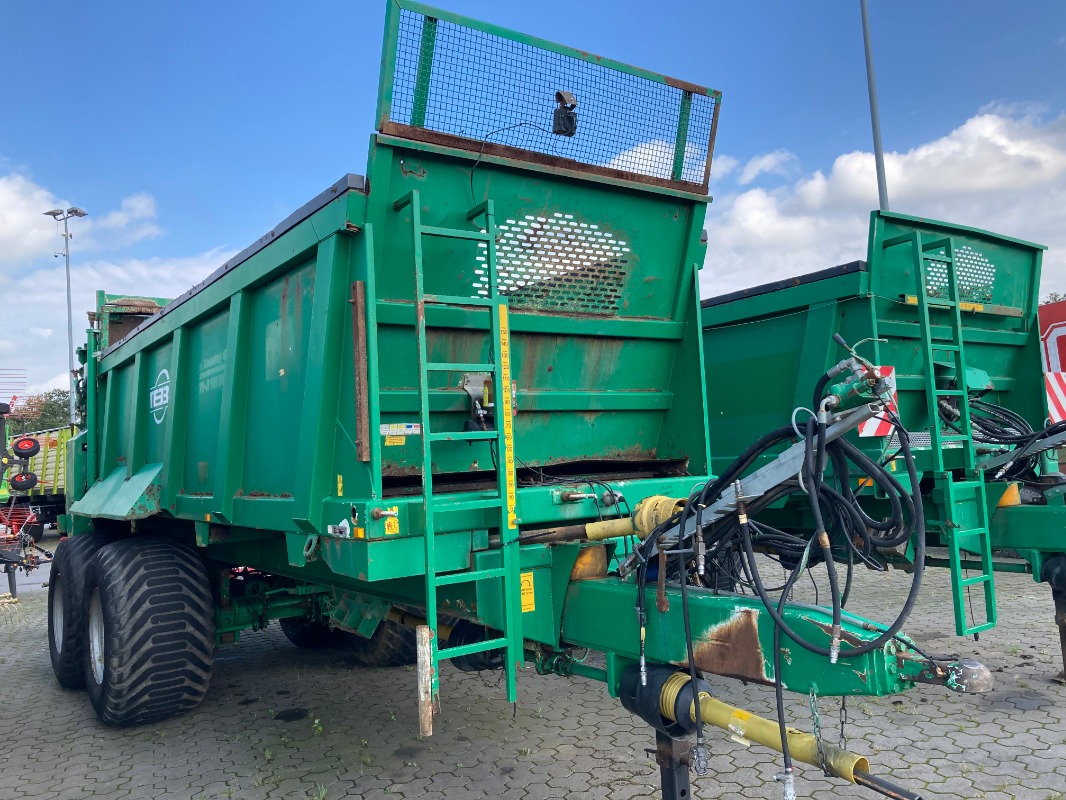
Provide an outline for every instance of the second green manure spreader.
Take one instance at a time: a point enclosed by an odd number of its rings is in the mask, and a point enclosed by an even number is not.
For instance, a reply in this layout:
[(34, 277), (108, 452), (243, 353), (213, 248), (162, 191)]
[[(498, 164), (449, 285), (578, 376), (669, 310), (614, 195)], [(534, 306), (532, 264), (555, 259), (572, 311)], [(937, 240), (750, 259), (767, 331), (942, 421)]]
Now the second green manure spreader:
[[(908, 433), (903, 437), (885, 414), (863, 425), (848, 437), (867, 458), (886, 467), (895, 482), (921, 494), (931, 546), (919, 554), (913, 537), (894, 533), (882, 521), (893, 509), (883, 484), (841, 472), (835, 477), (837, 490), (857, 500), (864, 516), (852, 533), (870, 566), (878, 568), (889, 562), (943, 566), (951, 570), (956, 634), (974, 636), (996, 624), (995, 571), (1026, 572), (1051, 586), (1066, 661), (1066, 481), (1052, 455), (1066, 439), (1066, 423), (1049, 424), (1037, 313), (1042, 246), (973, 228), (893, 213), (872, 213), (867, 259), (705, 300), (702, 311), (711, 439), (717, 469), (745, 450), (750, 439), (786, 414), (800, 420), (817, 413), (822, 394), (805, 388), (850, 354), (834, 336), (856, 345), (856, 352), (894, 384), (896, 414)], [(812, 522), (805, 504), (792, 499), (777, 504), (772, 514), (779, 528), (804, 527)], [(715, 390), (715, 376), (730, 374), (739, 385), (759, 385), (759, 392), (741, 394)], [(900, 463), (904, 443), (913, 451), (919, 479), (916, 484)], [(843, 525), (832, 530), (838, 554), (850, 549)]]

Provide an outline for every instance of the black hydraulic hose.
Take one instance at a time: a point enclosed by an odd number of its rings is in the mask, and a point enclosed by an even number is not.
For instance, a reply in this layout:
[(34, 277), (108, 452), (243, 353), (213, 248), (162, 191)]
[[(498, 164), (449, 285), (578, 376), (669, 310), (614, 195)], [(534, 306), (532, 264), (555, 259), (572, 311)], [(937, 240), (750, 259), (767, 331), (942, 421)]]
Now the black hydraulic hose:
[[(840, 657), (845, 658), (858, 656), (880, 648), (894, 638), (909, 616), (918, 598), (925, 555), (925, 534), (924, 505), (921, 497), (917, 472), (909, 443), (907, 432), (894, 414), (890, 414), (890, 420), (896, 426), (908, 471), (908, 475), (914, 489), (913, 499), (915, 508), (915, 565), (910, 589), (903, 608), (893, 623), (877, 638), (858, 646), (841, 650)], [(804, 639), (789, 627), (782, 614), (778, 613), (761, 580), (747, 522), (742, 522), (740, 526), (741, 539), (746, 558), (747, 568), (752, 578), (752, 584), (771, 617), (786, 636), (809, 651), (818, 655), (829, 656), (829, 650)]]
[(703, 506), (715, 501), (722, 492), (731, 484), (766, 450), (779, 443), (795, 436), (795, 431), (790, 424), (778, 428), (762, 436), (735, 459), (719, 477), (713, 481), (707, 483), (699, 493), (698, 502)]
[[(683, 622), (685, 635), (690, 679), (693, 687), (698, 686), (698, 676), (695, 664), (693, 639), (691, 629), (687, 587), (688, 581), (684, 552), (679, 543), (677, 553), (679, 568), (679, 578), (681, 587), (682, 609)], [(704, 742), (702, 716), (697, 713), (695, 721), (696, 725), (696, 736), (698, 746), (702, 746)], [(686, 507), (691, 503), (691, 497), (689, 503)]]
[(812, 405), (812, 410), (816, 411), (821, 404), (824, 397), (824, 389), (832, 378), (828, 371), (820, 377), (815, 386), (813, 394)]
[(881, 475), (882, 469), (871, 460), (870, 464), (874, 467), (873, 474), (867, 473), (867, 476), (881, 487), (889, 501), (891, 509), (890, 520), (880, 521), (870, 518), (857, 501), (850, 484), (850, 472), (847, 466), (847, 458), (839, 444), (835, 441), (829, 452), (835, 476), (840, 487), (840, 491), (848, 503), (854, 507), (861, 518), (860, 529), (864, 527), (880, 531), (889, 531), (897, 529), (904, 524), (904, 519), (900, 499), (896, 493), (891, 490), (891, 486)]
[[(814, 426), (816, 435), (815, 452), (808, 455), (808, 464), (815, 464), (813, 474), (809, 472), (806, 477), (811, 509), (815, 523), (815, 537), (822, 552), (830, 587), (832, 614), (832, 626), (830, 658), (834, 664), (838, 656), (841, 625), (841, 598), (839, 582), (830, 542), (821, 509), (821, 492), (825, 462), (825, 449), (826, 423), (820, 420)], [(812, 442), (811, 431), (812, 426), (808, 423), (807, 432), (807, 445), (809, 450)]]

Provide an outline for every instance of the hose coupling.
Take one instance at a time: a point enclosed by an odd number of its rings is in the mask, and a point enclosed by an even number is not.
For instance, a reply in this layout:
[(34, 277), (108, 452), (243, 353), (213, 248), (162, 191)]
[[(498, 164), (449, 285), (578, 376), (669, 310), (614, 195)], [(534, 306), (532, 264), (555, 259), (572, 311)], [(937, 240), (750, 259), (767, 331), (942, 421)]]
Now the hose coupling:
[(691, 750), (692, 767), (696, 774), (701, 776), (706, 775), (709, 771), (709, 750), (701, 736)]
[(774, 776), (775, 781), (783, 783), (783, 800), (796, 800), (795, 783), (794, 771), (791, 767), (779, 773)]
[(829, 650), (830, 654), (830, 663), (835, 665), (838, 662), (840, 650), (841, 628), (837, 623), (832, 628), (831, 641)]

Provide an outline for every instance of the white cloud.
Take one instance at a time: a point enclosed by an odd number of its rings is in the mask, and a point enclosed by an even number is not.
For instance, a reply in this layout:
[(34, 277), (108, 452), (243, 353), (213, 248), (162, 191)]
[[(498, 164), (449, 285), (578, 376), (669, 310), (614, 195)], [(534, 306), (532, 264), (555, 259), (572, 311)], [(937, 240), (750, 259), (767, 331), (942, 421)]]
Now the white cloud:
[[(55, 208), (68, 208), (68, 203), (18, 171), (0, 176), (0, 264), (24, 265), (62, 250), (61, 225), (44, 215), (45, 211)], [(120, 209), (104, 213), (98, 218), (91, 213), (89, 217), (73, 220), (70, 224), (71, 231), (76, 237), (74, 248), (83, 252), (105, 252), (127, 246), (144, 239), (158, 236), (163, 232), (156, 222), (155, 199), (148, 193), (139, 193), (122, 199)]]
[(745, 164), (737, 180), (740, 185), (748, 185), (760, 175), (765, 174), (787, 175), (796, 166), (797, 160), (796, 156), (788, 150), (779, 149), (770, 153), (759, 155), (752, 158)]
[(61, 248), (61, 241), (57, 238), (54, 221), (44, 216), (43, 212), (62, 205), (53, 194), (22, 175), (16, 173), (0, 176), (0, 262), (20, 263), (49, 254)]
[(155, 200), (150, 194), (140, 193), (122, 199), (120, 209), (107, 214), (97, 223), (100, 229), (115, 239), (111, 246), (126, 246), (140, 240), (159, 236), (164, 232), (155, 222), (156, 213)]
[(734, 171), (739, 165), (739, 160), (731, 156), (723, 154), (724, 155), (714, 155), (712, 162), (711, 182), (723, 179)]
[[(1044, 261), (1042, 292), (1066, 289), (1066, 114), (1049, 121), (1038, 118), (1033, 106), (1010, 106), (1000, 103), (977, 115), (944, 136), (904, 152), (890, 152), (885, 155), (889, 199), (894, 211), (946, 220), (1049, 245)], [(757, 188), (718, 197), (708, 216), (709, 252), (701, 280), (704, 297), (865, 257), (869, 212), (878, 206), (873, 154), (857, 151), (839, 156), (827, 174), (815, 171), (791, 185), (771, 190)]]
[[(232, 256), (232, 251), (216, 248), (192, 257), (80, 261), (71, 266), (71, 280), (75, 347), (84, 343), (88, 311), (95, 309), (95, 292), (100, 288), (110, 293), (174, 298), (185, 292)], [(48, 317), (26, 320), (27, 328), (34, 335), (23, 337), (17, 350), (1, 348), (2, 366), (27, 369), (30, 393), (67, 385), (66, 281), (63, 264), (56, 262), (28, 274), (7, 268), (0, 273), (0, 297), (32, 297), (35, 309), (52, 309)], [(0, 335), (0, 343), (7, 341), (18, 328), (19, 322), (12, 322)], [(52, 329), (40, 327), (41, 323), (52, 324)]]
[[(617, 155), (604, 165), (609, 168), (633, 172), (665, 179), (670, 179), (673, 166), (675, 144), (660, 139), (642, 143)], [(684, 167), (687, 173), (698, 166), (701, 178), (707, 150), (689, 142), (685, 148)], [(727, 170), (729, 157), (727, 155)]]

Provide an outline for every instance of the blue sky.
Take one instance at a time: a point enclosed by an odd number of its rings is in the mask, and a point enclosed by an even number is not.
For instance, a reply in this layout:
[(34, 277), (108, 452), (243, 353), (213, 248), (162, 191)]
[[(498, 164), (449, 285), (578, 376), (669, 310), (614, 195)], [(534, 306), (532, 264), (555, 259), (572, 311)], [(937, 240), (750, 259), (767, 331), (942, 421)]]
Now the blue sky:
[[(40, 271), (40, 286), (55, 284), (51, 228), (29, 233), (10, 209), (51, 201), (83, 205), (92, 215), (72, 244), (81, 282), (160, 271), (155, 286), (190, 285), (209, 264), (246, 245), (345, 172), (363, 172), (373, 123), (384, 1), (311, 3), (6, 3), (0, 19), (0, 178), (0, 205), (0, 277), (0, 293), (27, 288), (27, 277)], [(711, 189), (718, 199), (709, 218), (712, 242), (704, 292), (732, 288), (739, 262), (751, 264), (759, 247), (769, 251), (781, 241), (755, 229), (751, 209), (780, 229), (821, 229), (801, 267), (829, 266), (840, 248), (865, 240), (865, 214), (876, 205), (876, 186), (858, 178), (866, 167), (837, 159), (871, 146), (859, 12), (857, 2), (567, 2), (511, 3), (448, 0), (446, 8), (720, 89), (724, 94), (716, 151), (721, 167)], [(899, 153), (901, 211), (947, 215), (961, 222), (990, 224), (998, 183), (953, 198), (908, 179), (907, 170), (950, 177), (981, 169), (988, 157), (975, 145), (970, 168), (951, 161), (961, 143), (1021, 141), (1043, 153), (1029, 185), (1051, 192), (1046, 202), (1066, 197), (1057, 169), (1066, 148), (1066, 2), (937, 3), (870, 1), (885, 149)], [(43, 334), (35, 361), (54, 359), (57, 369), (32, 367), (31, 385), (45, 383), (63, 368), (65, 331)], [(1027, 213), (1008, 234), (1031, 237), (1057, 229), (1054, 213), (1037, 226)], [(0, 361), (14, 366), (14, 355), (0, 350)]]

